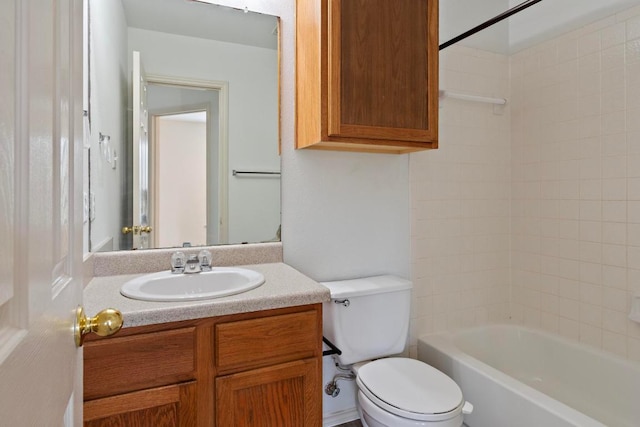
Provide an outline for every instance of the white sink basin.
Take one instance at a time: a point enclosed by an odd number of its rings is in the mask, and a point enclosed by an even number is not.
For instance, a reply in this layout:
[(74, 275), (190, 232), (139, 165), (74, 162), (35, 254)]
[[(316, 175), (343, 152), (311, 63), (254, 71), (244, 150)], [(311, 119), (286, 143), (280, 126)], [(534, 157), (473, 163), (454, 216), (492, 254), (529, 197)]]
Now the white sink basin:
[(256, 288), (264, 283), (264, 277), (261, 273), (247, 269), (231, 267), (214, 267), (212, 271), (190, 274), (173, 274), (167, 271), (144, 275), (126, 282), (121, 288), (121, 294), (130, 298), (149, 301), (187, 301), (217, 298), (240, 293)]

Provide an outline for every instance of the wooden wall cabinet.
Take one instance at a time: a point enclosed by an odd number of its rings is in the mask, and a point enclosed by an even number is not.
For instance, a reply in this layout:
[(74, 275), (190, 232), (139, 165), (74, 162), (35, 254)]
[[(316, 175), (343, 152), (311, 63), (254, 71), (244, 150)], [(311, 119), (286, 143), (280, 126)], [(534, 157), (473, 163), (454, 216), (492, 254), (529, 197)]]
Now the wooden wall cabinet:
[(119, 426), (126, 427), (258, 426), (273, 427), (321, 426), (322, 420), (322, 360), (322, 317), (321, 304), (303, 306), (125, 329), (114, 337), (103, 339), (93, 337), (86, 339), (84, 351), (84, 420), (87, 427)]
[(392, 153), (400, 153), (437, 148), (438, 130), (438, 0), (296, 0), (296, 148)]

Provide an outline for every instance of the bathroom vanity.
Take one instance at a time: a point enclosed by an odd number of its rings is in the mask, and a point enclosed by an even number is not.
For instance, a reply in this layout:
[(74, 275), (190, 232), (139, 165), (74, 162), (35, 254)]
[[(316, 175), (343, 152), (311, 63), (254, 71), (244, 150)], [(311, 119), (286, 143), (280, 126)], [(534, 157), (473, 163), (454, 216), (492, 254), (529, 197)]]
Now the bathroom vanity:
[(90, 313), (106, 305), (121, 309), (125, 320), (125, 327), (113, 337), (103, 338), (88, 335), (84, 345), (84, 426), (141, 425), (166, 426), (320, 426), (322, 422), (321, 394), (322, 366), (322, 302), (329, 299), (329, 291), (285, 264), (275, 263), (249, 266), (265, 275), (266, 283), (260, 287), (243, 294), (203, 301), (164, 303), (132, 300), (119, 295), (120, 285), (135, 275), (99, 277), (92, 280), (85, 290), (85, 305)]

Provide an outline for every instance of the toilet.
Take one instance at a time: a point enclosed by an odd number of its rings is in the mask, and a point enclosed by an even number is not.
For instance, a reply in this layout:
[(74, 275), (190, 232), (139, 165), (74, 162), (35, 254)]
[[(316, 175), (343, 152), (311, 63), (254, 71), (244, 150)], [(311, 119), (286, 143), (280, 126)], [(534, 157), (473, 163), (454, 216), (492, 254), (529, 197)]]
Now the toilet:
[(440, 371), (421, 361), (402, 357), (388, 357), (401, 353), (405, 348), (408, 333), (411, 301), (411, 282), (391, 275), (321, 283), (331, 292), (331, 301), (323, 303), (323, 335), (342, 351), (340, 355), (334, 355), (341, 366), (349, 366), (355, 375), (358, 388), (357, 397), (357, 408), (364, 427), (402, 427), (406, 426), (459, 427), (463, 425), (463, 415), (472, 412), (473, 406), (464, 400), (461, 390), (453, 380)]

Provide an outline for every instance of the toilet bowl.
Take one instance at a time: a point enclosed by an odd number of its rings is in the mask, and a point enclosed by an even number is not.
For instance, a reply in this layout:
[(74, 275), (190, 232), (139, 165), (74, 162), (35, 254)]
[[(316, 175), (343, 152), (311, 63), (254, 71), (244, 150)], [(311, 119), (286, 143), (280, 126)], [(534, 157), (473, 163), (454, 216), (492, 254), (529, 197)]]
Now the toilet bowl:
[(410, 426), (459, 427), (463, 424), (463, 413), (471, 413), (472, 406), (464, 401), (461, 390), (454, 381), (438, 370), (422, 362), (413, 359), (393, 357), (355, 365), (353, 369), (357, 376), (356, 380), (358, 387), (358, 411), (364, 427)]
[(341, 366), (350, 366), (355, 375), (358, 388), (357, 399), (357, 408), (364, 427), (403, 427), (407, 426), (460, 427), (463, 423), (463, 414), (471, 413), (473, 406), (464, 400), (462, 392), (456, 383), (443, 373), (423, 362), (409, 358), (389, 357), (403, 352), (406, 345), (408, 331), (412, 283), (394, 276), (387, 275), (365, 278), (321, 283), (331, 291), (331, 301), (323, 303), (323, 334), (342, 351), (334, 357)]

